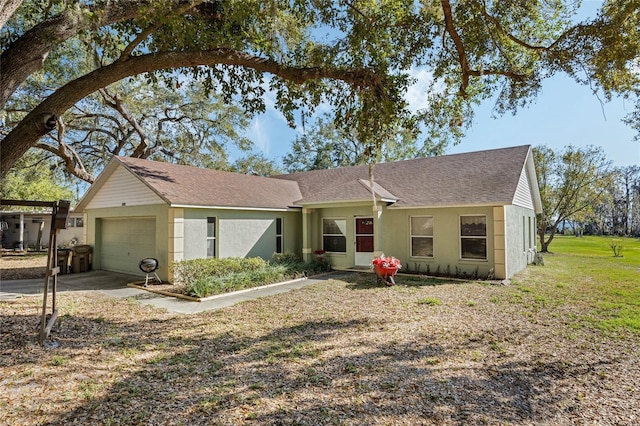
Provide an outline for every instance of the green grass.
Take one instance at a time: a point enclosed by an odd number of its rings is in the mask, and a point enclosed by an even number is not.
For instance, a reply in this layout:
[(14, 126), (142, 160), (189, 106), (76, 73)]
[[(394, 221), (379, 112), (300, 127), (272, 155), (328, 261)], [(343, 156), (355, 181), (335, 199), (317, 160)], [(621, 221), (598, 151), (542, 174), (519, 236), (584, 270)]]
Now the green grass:
[(432, 297), (427, 297), (418, 301), (417, 303), (423, 305), (433, 306), (437, 306), (442, 304), (442, 300)]
[(518, 277), (514, 280), (519, 290), (532, 303), (541, 303), (551, 306), (569, 303), (580, 306), (583, 310), (583, 320), (603, 330), (616, 330), (625, 329), (640, 333), (640, 239), (624, 238), (623, 257), (613, 257), (613, 251), (609, 245), (611, 237), (586, 236), (581, 238), (570, 236), (557, 236), (549, 247), (551, 253), (545, 254), (545, 266), (530, 267), (530, 277), (519, 283)]

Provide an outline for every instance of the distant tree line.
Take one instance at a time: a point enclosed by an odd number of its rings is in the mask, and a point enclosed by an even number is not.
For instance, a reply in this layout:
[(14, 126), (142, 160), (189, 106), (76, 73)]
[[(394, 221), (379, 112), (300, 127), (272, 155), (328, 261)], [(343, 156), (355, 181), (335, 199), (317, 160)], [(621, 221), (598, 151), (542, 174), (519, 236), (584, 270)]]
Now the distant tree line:
[(534, 156), (539, 187), (542, 201), (543, 213), (538, 215), (538, 234), (542, 252), (546, 252), (556, 233), (560, 231), (565, 232), (567, 228), (577, 235), (589, 234), (596, 235), (640, 236), (640, 166), (613, 167), (602, 148), (590, 146), (583, 148), (568, 146), (561, 150), (555, 151), (545, 146), (534, 147)]

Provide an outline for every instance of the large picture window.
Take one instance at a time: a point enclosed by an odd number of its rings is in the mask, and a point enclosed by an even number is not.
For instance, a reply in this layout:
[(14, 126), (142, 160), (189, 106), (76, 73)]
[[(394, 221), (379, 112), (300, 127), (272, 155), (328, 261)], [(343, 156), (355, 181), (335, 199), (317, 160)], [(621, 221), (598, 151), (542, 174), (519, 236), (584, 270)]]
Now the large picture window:
[(460, 230), (461, 252), (461, 259), (482, 260), (487, 260), (487, 239), (486, 216), (476, 215), (470, 216), (460, 216)]
[(411, 248), (411, 257), (433, 257), (433, 217), (429, 216), (414, 216), (410, 218)]
[(342, 253), (346, 252), (346, 219), (323, 219), (323, 249), (328, 252), (335, 252)]
[(208, 217), (207, 220), (207, 257), (216, 257), (216, 217)]

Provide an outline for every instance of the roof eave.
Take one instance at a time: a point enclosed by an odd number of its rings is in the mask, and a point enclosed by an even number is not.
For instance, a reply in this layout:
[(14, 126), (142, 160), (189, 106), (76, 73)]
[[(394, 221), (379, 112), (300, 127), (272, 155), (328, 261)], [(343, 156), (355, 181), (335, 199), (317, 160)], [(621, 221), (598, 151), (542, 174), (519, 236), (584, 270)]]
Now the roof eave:
[(432, 209), (455, 208), (461, 208), (484, 207), (492, 207), (501, 206), (512, 205), (512, 203), (507, 201), (501, 201), (503, 202), (483, 203), (455, 204), (424, 205), (402, 205), (398, 206), (392, 205), (387, 208), (396, 210), (408, 209)]
[[(368, 202), (372, 202), (372, 198), (367, 197), (367, 198), (358, 199), (338, 200), (332, 200), (310, 201), (306, 201), (303, 199), (296, 201), (295, 204), (301, 206), (313, 205), (334, 204), (364, 203)], [(376, 197), (376, 201), (388, 203), (394, 203), (398, 201), (398, 199), (394, 199), (386, 198)]]
[(534, 211), (537, 215), (543, 213), (542, 202), (538, 184), (537, 173), (536, 175), (535, 164), (533, 158), (532, 148), (530, 146), (526, 161), (526, 166), (527, 176), (529, 180), (532, 191), (532, 195), (534, 207)]
[(230, 206), (208, 205), (200, 205), (184, 204), (177, 203), (173, 204), (170, 204), (170, 207), (175, 208), (187, 208), (198, 209), (221, 210), (235, 210), (258, 211), (280, 211), (284, 212), (289, 211), (298, 211), (302, 206), (291, 205), (286, 207), (265, 207), (243, 206)]

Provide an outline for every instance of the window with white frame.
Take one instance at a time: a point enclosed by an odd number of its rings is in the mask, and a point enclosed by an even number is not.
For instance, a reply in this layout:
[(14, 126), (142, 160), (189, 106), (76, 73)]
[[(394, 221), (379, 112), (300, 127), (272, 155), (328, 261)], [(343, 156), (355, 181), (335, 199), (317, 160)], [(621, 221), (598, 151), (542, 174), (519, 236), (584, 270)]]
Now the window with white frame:
[(323, 218), (323, 249), (328, 252), (346, 253), (346, 219), (331, 219)]
[(411, 252), (411, 257), (424, 257), (433, 258), (433, 217), (429, 216), (410, 216)]
[(207, 235), (206, 239), (207, 247), (207, 258), (216, 257), (216, 217), (207, 217)]
[(283, 253), (283, 227), (282, 229), (283, 222), (282, 218), (276, 218), (276, 253)]
[(462, 259), (477, 260), (487, 260), (487, 236), (486, 215), (465, 215), (460, 217), (460, 251)]

